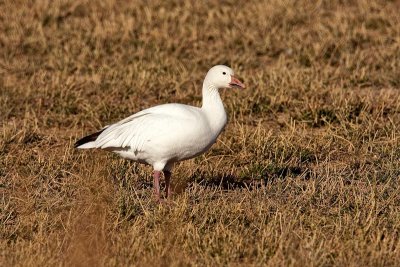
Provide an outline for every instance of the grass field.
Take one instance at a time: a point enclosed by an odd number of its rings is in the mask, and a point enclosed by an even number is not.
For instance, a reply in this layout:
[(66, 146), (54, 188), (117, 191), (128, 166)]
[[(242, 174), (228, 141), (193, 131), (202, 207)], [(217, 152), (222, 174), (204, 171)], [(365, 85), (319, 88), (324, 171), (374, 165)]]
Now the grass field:
[[(0, 266), (366, 266), (400, 266), (400, 26), (400, 1), (288, 1), (150, 1), (5, 1), (0, 4)], [(80, 151), (73, 149), (73, 143), (82, 136), (145, 108), (162, 103), (177, 102), (193, 105), (201, 105), (201, 83), (208, 69), (215, 64), (229, 64), (247, 85), (247, 90), (223, 90), (222, 95), (229, 118), (229, 124), (209, 153), (176, 166), (173, 178), (176, 193), (173, 206), (157, 206), (152, 200), (151, 168), (124, 160), (104, 151)]]

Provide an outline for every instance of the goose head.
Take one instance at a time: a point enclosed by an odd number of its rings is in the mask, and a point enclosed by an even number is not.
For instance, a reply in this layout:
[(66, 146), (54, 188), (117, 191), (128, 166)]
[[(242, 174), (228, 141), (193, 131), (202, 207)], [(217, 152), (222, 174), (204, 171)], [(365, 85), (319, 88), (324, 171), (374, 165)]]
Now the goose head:
[(239, 80), (235, 77), (234, 78), (234, 73), (232, 69), (229, 67), (222, 65), (216, 65), (209, 70), (205, 78), (204, 83), (210, 86), (214, 87), (218, 89), (225, 88), (245, 88), (245, 85)]

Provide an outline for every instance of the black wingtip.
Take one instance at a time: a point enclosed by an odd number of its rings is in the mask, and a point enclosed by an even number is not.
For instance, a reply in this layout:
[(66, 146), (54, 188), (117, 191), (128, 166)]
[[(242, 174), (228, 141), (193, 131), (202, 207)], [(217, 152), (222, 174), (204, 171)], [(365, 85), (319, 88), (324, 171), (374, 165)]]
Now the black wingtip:
[(95, 141), (98, 137), (105, 129), (101, 129), (103, 130), (97, 132), (84, 137), (75, 142), (74, 147), (75, 148), (79, 147), (80, 146), (89, 142)]

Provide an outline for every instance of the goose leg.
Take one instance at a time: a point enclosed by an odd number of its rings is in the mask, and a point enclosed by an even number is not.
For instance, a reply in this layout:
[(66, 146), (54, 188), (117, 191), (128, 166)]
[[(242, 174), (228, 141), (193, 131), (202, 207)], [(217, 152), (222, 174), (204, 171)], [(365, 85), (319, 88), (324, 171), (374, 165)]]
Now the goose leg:
[(167, 199), (169, 200), (171, 197), (172, 193), (170, 179), (171, 181), (171, 172), (169, 171), (164, 171), (163, 174), (164, 172), (165, 182), (165, 194)]
[(153, 174), (153, 178), (154, 178), (153, 182), (154, 192), (154, 196), (156, 200), (156, 201), (160, 201), (160, 178), (161, 172), (159, 171), (154, 171)]

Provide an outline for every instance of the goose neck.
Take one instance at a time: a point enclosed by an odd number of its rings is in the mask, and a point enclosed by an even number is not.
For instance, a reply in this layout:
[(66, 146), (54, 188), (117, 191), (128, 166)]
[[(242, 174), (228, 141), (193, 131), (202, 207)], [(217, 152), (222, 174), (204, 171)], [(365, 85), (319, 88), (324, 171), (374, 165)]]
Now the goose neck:
[(203, 85), (202, 95), (203, 99), (202, 108), (201, 108), (207, 117), (211, 127), (216, 129), (216, 131), (220, 131), (226, 123), (227, 119), (225, 110), (217, 87), (209, 84), (205, 82)]

